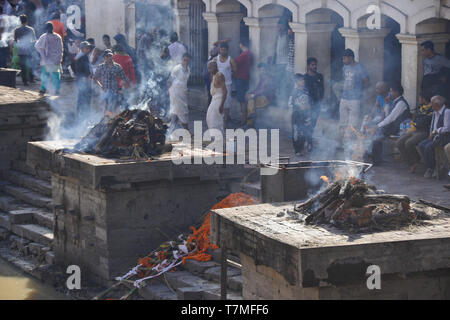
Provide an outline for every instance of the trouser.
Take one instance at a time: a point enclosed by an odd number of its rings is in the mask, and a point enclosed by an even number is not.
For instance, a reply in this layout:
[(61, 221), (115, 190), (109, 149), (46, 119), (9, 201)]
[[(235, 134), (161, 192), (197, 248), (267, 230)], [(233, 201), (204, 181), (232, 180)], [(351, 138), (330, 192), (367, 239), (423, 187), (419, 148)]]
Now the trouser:
[(403, 159), (407, 162), (409, 166), (416, 164), (420, 161), (420, 156), (418, 153), (416, 148), (419, 143), (426, 139), (428, 135), (427, 132), (421, 131), (415, 131), (404, 134), (400, 137), (396, 144), (396, 145), (400, 152)]
[(247, 110), (247, 123), (250, 127), (254, 126), (254, 121), (256, 117), (256, 109), (259, 108), (263, 108), (270, 104), (270, 101), (264, 96), (258, 96), (248, 101)]
[(369, 155), (374, 165), (377, 165), (381, 163), (383, 156), (383, 141), (385, 137), (381, 129), (379, 129), (375, 132), (374, 137), (374, 139), (372, 143), (372, 147), (370, 152)]
[(299, 110), (294, 110), (292, 116), (292, 133), (293, 145), (295, 153), (299, 153), (303, 151), (306, 141), (310, 144), (312, 143), (312, 131), (311, 120), (309, 115), (303, 112), (297, 111)]
[(115, 112), (116, 111), (119, 99), (119, 93), (112, 90), (108, 89), (102, 93), (101, 99), (103, 103), (105, 106), (105, 111)]
[(428, 139), (426, 139), (419, 143), (419, 146), (418, 144), (420, 150), (425, 164), (425, 168), (427, 169), (431, 169), (435, 168), (435, 146), (434, 142)]
[(82, 119), (88, 115), (90, 111), (92, 92), (91, 86), (90, 82), (88, 78), (83, 77), (77, 79), (77, 85), (78, 93), (77, 106), (78, 116)]
[(320, 102), (316, 102), (312, 103), (312, 114), (311, 112), (312, 120), (312, 126), (313, 130), (314, 130), (317, 124), (318, 119), (320, 114)]
[(48, 86), (48, 81), (51, 74), (52, 79), (52, 83), (54, 88), (57, 92), (59, 92), (61, 85), (60, 76), (61, 76), (59, 71), (53, 72), (48, 72), (46, 66), (42, 66), (41, 69), (42, 74), (41, 77), (41, 90), (47, 90)]
[(450, 143), (448, 143), (444, 148), (445, 153), (447, 157), (448, 164), (450, 167)]
[(28, 81), (32, 81), (35, 79), (34, 78), (31, 61), (32, 57), (31, 55), (19, 55), (20, 61), (21, 73), (22, 81), (24, 84), (28, 84)]
[(361, 102), (360, 100), (351, 100), (341, 99), (340, 104), (339, 111), (340, 109), (340, 121), (339, 123), (341, 127), (345, 127), (348, 128), (352, 126), (357, 129), (360, 116)]

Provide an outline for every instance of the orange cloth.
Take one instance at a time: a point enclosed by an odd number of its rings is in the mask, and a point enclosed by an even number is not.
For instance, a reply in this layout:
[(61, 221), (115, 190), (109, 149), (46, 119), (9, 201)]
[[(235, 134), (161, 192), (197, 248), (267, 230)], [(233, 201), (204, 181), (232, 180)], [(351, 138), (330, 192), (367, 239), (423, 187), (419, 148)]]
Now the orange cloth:
[(64, 39), (67, 35), (66, 29), (63, 23), (58, 20), (52, 20), (51, 22), (53, 25), (54, 29), (53, 31), (59, 35), (60, 35), (62, 40), (64, 40)]
[[(123, 69), (127, 77), (134, 85), (136, 84), (136, 80), (134, 66), (133, 62), (130, 56), (128, 55), (123, 55), (115, 54), (113, 57), (113, 61), (119, 64)], [(119, 88), (123, 88), (122, 80), (118, 78), (119, 82)]]
[[(190, 228), (193, 232), (192, 235), (188, 238), (187, 243), (195, 243), (195, 250), (183, 259), (183, 265), (187, 259), (191, 259), (199, 261), (210, 261), (212, 257), (206, 252), (210, 247), (214, 250), (218, 248), (217, 246), (210, 242), (210, 216), (211, 212), (209, 212), (206, 217), (203, 224), (198, 230), (193, 227)], [(236, 207), (239, 206), (246, 206), (255, 204), (259, 201), (244, 193), (235, 193), (228, 196), (220, 202), (215, 205), (211, 210)]]

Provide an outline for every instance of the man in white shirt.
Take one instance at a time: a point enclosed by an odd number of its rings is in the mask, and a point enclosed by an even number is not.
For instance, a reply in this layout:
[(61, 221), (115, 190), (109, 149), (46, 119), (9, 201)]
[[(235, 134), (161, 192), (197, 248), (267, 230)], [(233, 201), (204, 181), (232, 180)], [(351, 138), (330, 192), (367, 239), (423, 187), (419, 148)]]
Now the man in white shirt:
[(171, 58), (176, 64), (181, 64), (183, 55), (187, 52), (186, 48), (183, 44), (178, 41), (178, 34), (174, 31), (171, 35), (170, 40), (171, 44), (168, 47)]
[(445, 98), (441, 96), (434, 96), (431, 100), (432, 107), (434, 112), (430, 130), (430, 134), (429, 138), (421, 142), (418, 146), (421, 152), (425, 164), (426, 170), (424, 177), (428, 178), (436, 176), (439, 168), (435, 168), (435, 147), (440, 146), (444, 147), (446, 144), (450, 143), (450, 109), (447, 108), (445, 104)]

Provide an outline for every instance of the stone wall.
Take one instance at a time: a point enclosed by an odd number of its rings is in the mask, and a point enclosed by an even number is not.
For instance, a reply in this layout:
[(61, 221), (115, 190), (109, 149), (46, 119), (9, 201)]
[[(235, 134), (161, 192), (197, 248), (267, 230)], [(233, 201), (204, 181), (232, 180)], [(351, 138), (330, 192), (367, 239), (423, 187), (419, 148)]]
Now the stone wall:
[(175, 239), (179, 234), (188, 233), (190, 226), (198, 225), (203, 214), (216, 203), (227, 193), (226, 188), (219, 183), (212, 181), (201, 181), (194, 179), (167, 181), (156, 181), (150, 184), (137, 186), (130, 189), (114, 190), (95, 190), (81, 186), (76, 179), (60, 176), (53, 174), (52, 182), (53, 188), (53, 200), (56, 205), (55, 212), (55, 247), (56, 262), (64, 267), (73, 264), (80, 266), (86, 277), (98, 283), (106, 283), (116, 277), (122, 275), (137, 264), (139, 257), (144, 257), (164, 242)]
[(18, 160), (25, 161), (26, 157), (27, 142), (41, 140), (45, 137), (47, 130), (47, 118), (50, 107), (37, 93), (0, 86), (0, 172), (9, 169), (12, 161)]
[(285, 300), (301, 300), (305, 299), (314, 300), (341, 300), (362, 299), (366, 300), (375, 299), (401, 300), (432, 299), (450, 299), (450, 269), (441, 270), (432, 272), (419, 272), (408, 274), (400, 274), (381, 276), (381, 290), (368, 290), (365, 279), (359, 283), (341, 286), (320, 286), (308, 288), (292, 285), (279, 273), (270, 267), (262, 265), (256, 265), (254, 259), (246, 255), (241, 253), (242, 272), (243, 280), (243, 295), (244, 299)]

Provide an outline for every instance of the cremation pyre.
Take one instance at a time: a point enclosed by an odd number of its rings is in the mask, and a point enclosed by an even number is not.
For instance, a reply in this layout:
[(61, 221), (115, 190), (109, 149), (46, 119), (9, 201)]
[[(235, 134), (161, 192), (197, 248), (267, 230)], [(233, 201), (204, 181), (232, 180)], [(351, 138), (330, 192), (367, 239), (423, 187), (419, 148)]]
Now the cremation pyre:
[(371, 231), (393, 229), (409, 225), (416, 221), (428, 219), (427, 215), (420, 209), (421, 205), (416, 203), (412, 203), (408, 197), (403, 195), (386, 194), (378, 190), (375, 186), (367, 184), (363, 180), (355, 178), (342, 179), (328, 185), (326, 189), (307, 201), (300, 204), (295, 207), (295, 211), (300, 213), (304, 218), (305, 224), (330, 224), (343, 229), (349, 229), (355, 231)]
[(153, 117), (150, 112), (141, 110), (126, 110), (121, 113), (112, 119), (106, 116), (95, 126), (90, 131), (79, 143), (75, 145), (74, 150), (78, 151), (106, 156), (131, 157), (137, 159), (146, 158), (164, 153), (171, 150), (171, 145), (165, 145), (167, 126), (160, 118)]

